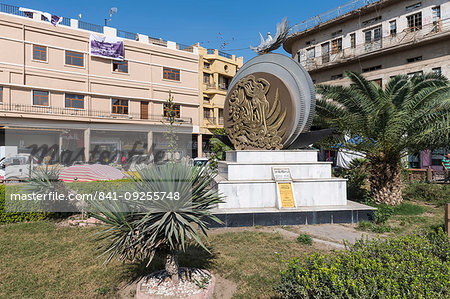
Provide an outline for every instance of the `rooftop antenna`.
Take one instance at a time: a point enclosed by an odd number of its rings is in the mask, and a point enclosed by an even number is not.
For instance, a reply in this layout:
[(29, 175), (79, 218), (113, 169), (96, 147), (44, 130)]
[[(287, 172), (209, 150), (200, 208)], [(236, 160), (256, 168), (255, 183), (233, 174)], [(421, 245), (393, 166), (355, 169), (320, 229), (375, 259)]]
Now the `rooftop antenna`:
[(110, 7), (109, 16), (109, 23), (111, 26), (111, 21), (112, 15), (117, 13), (118, 10), (117, 7), (112, 7), (111, 9)]

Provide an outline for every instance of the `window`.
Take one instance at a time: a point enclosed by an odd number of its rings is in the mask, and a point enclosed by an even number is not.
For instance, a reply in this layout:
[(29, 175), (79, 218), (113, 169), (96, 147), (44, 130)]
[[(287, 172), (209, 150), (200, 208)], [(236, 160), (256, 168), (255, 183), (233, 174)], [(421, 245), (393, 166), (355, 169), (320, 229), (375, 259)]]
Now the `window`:
[(203, 112), (204, 119), (210, 119), (212, 114), (211, 111), (212, 110), (208, 108), (204, 108), (204, 112), (203, 110), (204, 114)]
[(172, 107), (170, 107), (170, 104), (166, 103), (164, 103), (163, 106), (163, 116), (166, 117), (171, 117), (180, 118), (180, 104), (172, 104)]
[(410, 31), (411, 32), (419, 30), (423, 29), (422, 28), (422, 13), (420, 12), (412, 15), (408, 16), (407, 17), (407, 21), (408, 27)]
[(308, 41), (304, 44), (307, 46), (314, 45), (315, 44), (315, 40), (311, 40), (309, 41)]
[(204, 73), (203, 76), (203, 83), (208, 84), (210, 84), (210, 80), (211, 76), (210, 74)]
[(219, 88), (225, 90), (227, 90), (231, 81), (231, 78), (220, 75), (219, 76)]
[(439, 32), (440, 30), (440, 23), (441, 13), (440, 6), (437, 6), (432, 8), (432, 9), (433, 27), (432, 32)]
[(180, 70), (178, 69), (176, 69), (164, 67), (163, 70), (163, 78), (165, 79), (177, 81), (180, 81)]
[(210, 98), (205, 96), (203, 99), (203, 102), (209, 104), (210, 102)]
[(330, 53), (334, 54), (338, 53), (342, 51), (342, 38), (340, 38), (333, 40), (331, 43), (332, 48), (332, 52)]
[(365, 72), (369, 72), (381, 69), (383, 67), (380, 65), (376, 65), (378, 66), (367, 67), (369, 68), (363, 68), (362, 70), (363, 74)]
[(441, 11), (440, 6), (437, 6), (432, 8), (432, 14), (433, 22), (436, 22), (440, 20), (441, 16)]
[(423, 71), (415, 71), (417, 72), (412, 72), (407, 74), (408, 77), (410, 78), (416, 76), (423, 76)]
[(391, 21), (389, 22), (390, 26), (390, 33), (391, 37), (392, 37), (396, 36), (397, 30), (396, 20)]
[(342, 29), (339, 30), (335, 32), (333, 32), (332, 31), (331, 36), (334, 37), (338, 35), (342, 34)]
[(435, 67), (437, 68), (432, 68), (432, 72), (435, 74), (440, 75), (442, 74), (441, 67)]
[(343, 78), (343, 74), (336, 74), (338, 75), (333, 75), (331, 76), (331, 80), (335, 80)]
[(128, 61), (113, 61), (113, 71), (116, 72), (124, 73), (128, 73)]
[(128, 114), (128, 100), (116, 99), (112, 99), (112, 113), (117, 114)]
[(45, 91), (33, 91), (33, 105), (45, 106), (49, 106), (49, 92)]
[(421, 61), (422, 60), (422, 56), (416, 56), (418, 57), (409, 58), (407, 59), (407, 63), (412, 63), (417, 61)]
[(65, 94), (65, 107), (67, 108), (71, 108), (84, 109), (84, 97), (83, 95), (69, 94)]
[(362, 22), (362, 25), (365, 26), (369, 25), (374, 24), (379, 21), (380, 21), (382, 17), (380, 16), (378, 16), (376, 17)]
[(380, 26), (364, 31), (365, 37), (365, 44), (374, 42), (379, 41), (381, 40), (382, 28), (383, 27)]
[(371, 81), (375, 83), (380, 87), (382, 87), (382, 79), (381, 78), (372, 80)]
[(0, 87), (0, 103), (3, 103), (3, 87)]
[(35, 45), (33, 45), (33, 60), (46, 61), (47, 61), (47, 47), (43, 46)]
[(411, 11), (417, 8), (421, 7), (422, 3), (421, 2), (417, 2), (419, 3), (416, 3), (412, 5), (410, 5), (406, 7), (406, 11)]
[(307, 58), (307, 60), (310, 64), (315, 56), (315, 47), (314, 47), (312, 48), (307, 49), (307, 54), (306, 52)]
[(204, 69), (210, 69), (210, 64), (206, 62), (204, 62)]
[(65, 61), (66, 65), (70, 65), (84, 67), (84, 54), (82, 53), (74, 52), (70, 51), (66, 51)]
[(351, 33), (353, 34), (350, 34), (350, 44), (351, 48), (356, 48), (356, 37), (355, 33)]
[(329, 44), (328, 42), (323, 44), (322, 45), (322, 63), (330, 62), (329, 61)]

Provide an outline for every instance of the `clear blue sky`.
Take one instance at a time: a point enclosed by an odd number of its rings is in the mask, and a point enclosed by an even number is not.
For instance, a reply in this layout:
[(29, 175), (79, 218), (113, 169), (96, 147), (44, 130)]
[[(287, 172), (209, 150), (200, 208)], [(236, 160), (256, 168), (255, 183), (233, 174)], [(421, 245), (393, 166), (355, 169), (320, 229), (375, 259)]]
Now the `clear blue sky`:
[[(192, 44), (198, 42), (203, 46), (209, 48), (219, 48), (226, 42), (223, 51), (243, 57), (245, 62), (256, 55), (247, 46), (260, 44), (259, 31), (265, 36), (269, 30), (273, 35), (276, 31), (276, 23), (280, 22), (283, 17), (287, 16), (291, 26), (299, 22), (338, 6), (349, 0), (283, 1), (213, 1), (150, 1), (85, 0), (71, 1), (42, 0), (38, 1), (26, 0), (0, 0), (1, 3), (30, 8), (43, 11), (70, 18), (77, 18), (81, 12), (83, 21), (100, 25), (104, 25), (104, 19), (109, 17), (109, 8), (118, 7), (118, 13), (113, 15), (111, 26), (126, 31), (145, 34), (154, 37), (177, 42), (183, 44)], [(283, 50), (278, 50), (278, 52), (288, 54)]]

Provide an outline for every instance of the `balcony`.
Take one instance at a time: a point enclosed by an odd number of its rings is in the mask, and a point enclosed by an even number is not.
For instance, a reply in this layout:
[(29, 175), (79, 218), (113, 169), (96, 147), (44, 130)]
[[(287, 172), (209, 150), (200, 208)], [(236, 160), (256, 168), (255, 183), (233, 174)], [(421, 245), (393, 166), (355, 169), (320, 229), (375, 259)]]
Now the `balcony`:
[(204, 83), (206, 87), (207, 90), (216, 89), (217, 89), (216, 83), (214, 82), (210, 82), (212, 83)]
[(219, 117), (218, 120), (218, 124), (220, 125), (224, 125), (224, 117)]
[(205, 125), (210, 126), (212, 125), (213, 126), (217, 125), (216, 124), (216, 118), (214, 117), (204, 117), (204, 121)]
[(225, 83), (226, 82), (223, 82), (219, 83), (219, 89), (227, 91), (225, 90), (228, 90), (229, 84)]
[[(141, 122), (160, 122), (165, 121), (168, 119), (162, 115), (148, 115), (147, 119), (141, 119), (140, 113), (116, 114), (109, 111), (103, 111), (95, 110), (66, 108), (60, 107), (23, 105), (17, 104), (9, 105), (5, 103), (0, 106), (0, 112), (21, 113), (21, 114), (25, 113), (33, 115), (46, 115), (65, 116), (64, 119), (68, 119), (67, 117), (108, 119), (113, 120), (129, 120)], [(192, 124), (192, 118), (183, 117), (181, 118), (176, 118), (176, 122), (184, 124)]]
[(420, 43), (436, 38), (447, 37), (450, 33), (450, 19), (445, 19), (438, 22), (423, 25), (421, 30), (411, 30), (411, 28), (406, 28), (402, 31), (392, 36), (391, 35), (385, 36), (378, 40), (368, 43), (360, 44), (353, 48), (351, 47), (344, 48), (336, 54), (328, 54), (316, 57), (308, 57), (306, 49), (302, 49), (299, 54), (300, 56), (300, 63), (305, 67), (307, 71), (312, 71), (333, 66), (339, 64), (374, 55)]

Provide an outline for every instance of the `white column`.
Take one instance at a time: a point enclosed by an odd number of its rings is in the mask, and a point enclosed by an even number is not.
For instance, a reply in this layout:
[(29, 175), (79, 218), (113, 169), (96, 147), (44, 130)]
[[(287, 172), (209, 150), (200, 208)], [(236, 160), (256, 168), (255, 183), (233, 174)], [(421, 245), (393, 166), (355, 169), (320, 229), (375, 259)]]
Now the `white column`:
[(202, 134), (199, 133), (197, 136), (197, 145), (198, 143), (197, 150), (197, 155), (198, 157), (202, 157), (203, 156), (202, 145), (203, 145), (202, 142)]
[(91, 130), (92, 129), (88, 128), (84, 130), (84, 150), (85, 162), (89, 162), (90, 152), (90, 136)]

